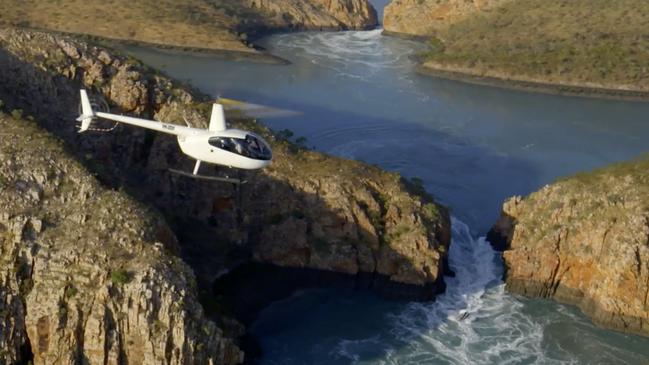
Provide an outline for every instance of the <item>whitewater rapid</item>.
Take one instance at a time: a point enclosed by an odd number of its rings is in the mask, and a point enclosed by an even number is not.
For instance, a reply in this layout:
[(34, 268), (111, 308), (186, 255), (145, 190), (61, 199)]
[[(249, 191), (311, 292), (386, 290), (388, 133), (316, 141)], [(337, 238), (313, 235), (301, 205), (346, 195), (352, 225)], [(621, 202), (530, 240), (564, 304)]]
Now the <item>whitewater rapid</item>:
[(341, 340), (335, 350), (337, 355), (356, 364), (365, 364), (358, 352), (369, 343), (377, 345), (389, 343), (393, 345), (385, 349), (384, 358), (370, 363), (382, 364), (490, 364), (559, 363), (545, 356), (542, 346), (543, 338), (543, 326), (521, 311), (522, 304), (516, 299), (504, 294), (504, 285), (500, 279), (502, 275), (499, 253), (495, 252), (484, 238), (474, 239), (467, 225), (453, 217), (452, 222), (452, 242), (449, 254), (449, 263), (456, 276), (445, 278), (447, 290), (432, 303), (409, 303), (403, 310), (390, 314), (390, 330), (382, 336), (375, 336), (360, 340)]

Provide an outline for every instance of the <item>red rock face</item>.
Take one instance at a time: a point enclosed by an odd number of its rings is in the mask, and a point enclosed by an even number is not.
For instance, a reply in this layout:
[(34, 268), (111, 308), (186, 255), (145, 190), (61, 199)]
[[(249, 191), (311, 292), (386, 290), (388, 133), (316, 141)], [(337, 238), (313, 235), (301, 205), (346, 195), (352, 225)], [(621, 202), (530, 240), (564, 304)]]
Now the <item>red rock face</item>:
[(248, 26), (259, 26), (270, 29), (286, 28), (295, 29), (368, 29), (376, 26), (378, 21), (376, 12), (368, 0), (313, 0), (309, 1), (295, 0), (248, 0), (240, 3), (239, 6), (252, 12), (256, 19)]
[(581, 175), (546, 187), (524, 199), (517, 197), (505, 202), (501, 219), (494, 227), (490, 235), (494, 242), (500, 237), (507, 269), (506, 278), (508, 291), (532, 297), (546, 297), (577, 305), (598, 324), (620, 330), (649, 335), (649, 186), (649, 159), (643, 161), (619, 165), (591, 173)]

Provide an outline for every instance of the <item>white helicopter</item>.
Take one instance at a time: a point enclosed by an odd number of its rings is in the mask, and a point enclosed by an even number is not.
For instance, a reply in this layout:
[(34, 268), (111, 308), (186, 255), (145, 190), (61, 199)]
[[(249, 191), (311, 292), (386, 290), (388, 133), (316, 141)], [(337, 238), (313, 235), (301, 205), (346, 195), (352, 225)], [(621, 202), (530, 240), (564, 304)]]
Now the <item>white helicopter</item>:
[(213, 104), (209, 126), (207, 130), (154, 121), (93, 110), (93, 106), (86, 91), (82, 89), (80, 92), (81, 96), (81, 114), (76, 121), (81, 122), (79, 133), (89, 130), (91, 124), (95, 119), (100, 118), (145, 128), (164, 133), (175, 135), (182, 152), (197, 160), (192, 173), (170, 169), (172, 172), (195, 178), (226, 182), (237, 184), (242, 183), (238, 179), (199, 175), (198, 173), (202, 162), (230, 167), (239, 169), (252, 170), (262, 169), (270, 164), (272, 159), (272, 152), (269, 144), (262, 138), (254, 133), (236, 129), (227, 129), (223, 105), (218, 103)]

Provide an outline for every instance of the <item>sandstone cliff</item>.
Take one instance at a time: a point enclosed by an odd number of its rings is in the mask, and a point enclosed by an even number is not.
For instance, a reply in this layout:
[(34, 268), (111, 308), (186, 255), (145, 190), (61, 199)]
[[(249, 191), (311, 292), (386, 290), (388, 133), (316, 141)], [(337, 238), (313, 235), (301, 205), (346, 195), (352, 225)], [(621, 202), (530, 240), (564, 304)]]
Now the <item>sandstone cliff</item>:
[(384, 28), (386, 32), (411, 36), (421, 36), (425, 37), (434, 35), (441, 30), (445, 30), (452, 25), (471, 16), (483, 11), (492, 9), (499, 5), (510, 0), (401, 0), (394, 0), (385, 8), (384, 17)]
[(139, 1), (115, 0), (108, 5), (103, 1), (94, 0), (90, 1), (70, 0), (53, 2), (35, 1), (0, 0), (0, 8), (4, 9), (0, 17), (0, 26), (9, 25), (96, 36), (105, 38), (149, 43), (165, 47), (172, 47), (234, 51), (242, 55), (259, 54), (257, 50), (247, 43), (248, 33), (256, 34), (267, 31), (299, 29), (364, 29), (374, 27), (377, 23), (376, 12), (367, 0), (247, 0), (243, 1), (217, 0), (188, 0), (180, 2), (172, 0), (152, 1)]
[(242, 353), (211, 321), (207, 320), (198, 301), (195, 280), (190, 268), (174, 255), (178, 243), (162, 217), (119, 192), (105, 189), (79, 163), (67, 156), (63, 142), (36, 126), (36, 121), (23, 119), (14, 111), (14, 118), (0, 113), (0, 207), (0, 361), (3, 365), (28, 360), (31, 351), (35, 364), (199, 364), (234, 364), (242, 361)]
[(615, 329), (649, 335), (649, 157), (638, 161), (619, 164), (589, 173), (579, 174), (545, 187), (525, 198), (515, 197), (504, 204), (502, 217), (490, 233), (490, 241), (504, 251), (507, 288), (512, 292), (534, 297), (548, 297), (577, 305), (598, 324)]
[(281, 30), (298, 29), (332, 30), (351, 29), (367, 29), (376, 26), (378, 21), (376, 11), (368, 0), (312, 0), (308, 1), (296, 0), (248, 0), (240, 1), (235, 4), (231, 1), (225, 0), (213, 0), (212, 2), (219, 8), (228, 9), (237, 17), (239, 30), (254, 32), (258, 29), (277, 29)]

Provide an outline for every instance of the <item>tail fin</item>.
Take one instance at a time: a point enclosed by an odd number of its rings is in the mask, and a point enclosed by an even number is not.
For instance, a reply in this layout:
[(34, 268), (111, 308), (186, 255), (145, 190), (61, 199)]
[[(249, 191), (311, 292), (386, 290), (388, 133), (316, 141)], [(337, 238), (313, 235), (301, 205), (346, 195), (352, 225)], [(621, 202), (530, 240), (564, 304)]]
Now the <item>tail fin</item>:
[(82, 114), (76, 120), (82, 123), (80, 127), (79, 132), (80, 133), (87, 131), (91, 123), (95, 117), (95, 113), (93, 112), (91, 104), (88, 96), (86, 90), (82, 89), (80, 90), (81, 100), (81, 104)]
[(222, 131), (227, 129), (224, 111), (223, 105), (216, 103), (213, 104), (212, 112), (209, 125), (208, 130), (212, 132)]

